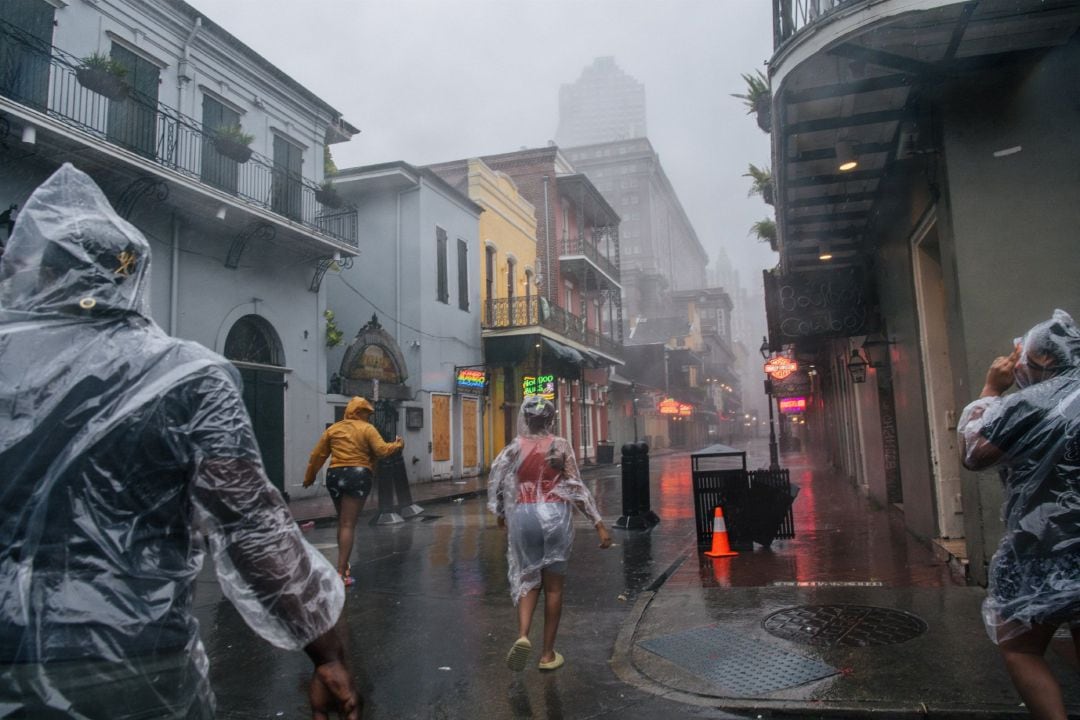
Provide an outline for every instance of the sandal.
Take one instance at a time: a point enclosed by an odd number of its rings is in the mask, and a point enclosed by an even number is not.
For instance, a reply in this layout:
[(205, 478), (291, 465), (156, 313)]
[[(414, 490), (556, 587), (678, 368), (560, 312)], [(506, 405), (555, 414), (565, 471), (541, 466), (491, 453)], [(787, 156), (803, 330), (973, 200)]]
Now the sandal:
[(506, 660), (508, 668), (514, 671), (521, 671), (525, 668), (528, 658), (531, 653), (531, 644), (527, 637), (521, 637), (514, 643), (509, 652)]
[(556, 651), (554, 659), (548, 662), (540, 662), (538, 665), (538, 669), (544, 671), (553, 671), (563, 666), (565, 661), (564, 657)]

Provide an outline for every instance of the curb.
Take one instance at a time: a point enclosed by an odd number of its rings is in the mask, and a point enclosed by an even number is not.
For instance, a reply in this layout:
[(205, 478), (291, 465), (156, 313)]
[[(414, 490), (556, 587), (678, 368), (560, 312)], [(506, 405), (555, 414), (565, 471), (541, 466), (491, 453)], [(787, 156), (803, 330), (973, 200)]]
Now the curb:
[(870, 715), (911, 718), (954, 718), (958, 720), (1020, 720), (1031, 716), (1025, 708), (1004, 708), (998, 705), (988, 707), (935, 705), (905, 705), (868, 701), (860, 703), (810, 702), (802, 701), (736, 698), (729, 696), (697, 693), (670, 687), (651, 677), (635, 665), (632, 653), (637, 630), (642, 618), (664, 583), (684, 557), (640, 594), (619, 630), (609, 663), (613, 671), (620, 680), (636, 688), (665, 699), (686, 704), (740, 713), (765, 713), (772, 718), (793, 717), (864, 718)]

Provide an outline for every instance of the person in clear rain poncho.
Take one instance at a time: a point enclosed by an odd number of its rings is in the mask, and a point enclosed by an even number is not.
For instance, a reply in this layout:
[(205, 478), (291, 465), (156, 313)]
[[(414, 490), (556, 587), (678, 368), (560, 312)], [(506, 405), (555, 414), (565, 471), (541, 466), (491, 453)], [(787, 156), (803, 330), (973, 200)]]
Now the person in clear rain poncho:
[(148, 316), (149, 245), (139, 231), (117, 215), (89, 176), (66, 163), (29, 197), (0, 264), (0, 715), (31, 718), (212, 718), (213, 698), (207, 677), (208, 661), (191, 608), (206, 537), (222, 590), (255, 632), (277, 647), (305, 650), (317, 667), (309, 688), (314, 717), (324, 718), (331, 704), (357, 719), (359, 701), (346, 665), (341, 614), (345, 595), (334, 568), (303, 539), (282, 498), (266, 477), (234, 369), (221, 357), (199, 345), (168, 337)]
[(553, 649), (561, 615), (564, 578), (574, 536), (572, 506), (576, 506), (593, 524), (599, 535), (601, 548), (610, 548), (612, 541), (591, 494), (582, 481), (571, 447), (567, 441), (551, 432), (556, 410), (552, 402), (538, 396), (525, 398), (518, 415), (518, 436), (493, 460), (488, 485), (488, 507), (498, 518), (498, 525), (508, 531), (508, 572), (511, 594), (518, 611), (519, 637), (507, 655), (507, 665), (514, 670), (524, 669), (532, 648), (528, 635), (541, 588), (545, 596), (543, 643), (538, 668), (552, 671), (563, 665), (564, 657)]
[[(990, 564), (988, 592), (983, 608), (984, 621), (991, 639), (1000, 646), (1009, 674), (1031, 712), (1038, 717), (1066, 718), (1061, 689), (1042, 656), (1059, 625), (1069, 624), (1075, 646), (1080, 652), (1080, 329), (1068, 314), (1058, 309), (1050, 320), (1038, 324), (1015, 342), (1012, 355), (997, 358), (990, 367), (980, 398), (966, 406), (958, 426), (964, 466), (975, 471), (999, 465), (1004, 486), (1004, 534)], [(1003, 395), (1015, 382), (1019, 389), (1013, 394)]]

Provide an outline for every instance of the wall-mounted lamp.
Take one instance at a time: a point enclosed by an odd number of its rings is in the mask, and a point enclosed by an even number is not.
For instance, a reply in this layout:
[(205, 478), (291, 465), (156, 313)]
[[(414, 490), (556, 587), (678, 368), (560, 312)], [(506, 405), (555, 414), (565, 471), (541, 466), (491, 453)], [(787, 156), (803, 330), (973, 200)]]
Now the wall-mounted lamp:
[(227, 213), (227, 206), (221, 205), (218, 209), (216, 213), (216, 218), (221, 221), (225, 220)]
[(859, 349), (853, 349), (847, 364), (847, 368), (851, 376), (853, 383), (863, 383), (866, 381), (867, 369), (869, 363), (863, 358)]
[(764, 359), (768, 359), (770, 355), (770, 349), (767, 337), (763, 337), (763, 341), (761, 347), (760, 345), (759, 351)]
[(28, 124), (22, 128), (21, 137), (21, 142), (28, 144), (36, 144), (36, 127)]
[(833, 255), (830, 248), (826, 245), (822, 245), (819, 249), (819, 254), (818, 259), (821, 261), (828, 261), (832, 259)]
[(836, 143), (835, 151), (836, 149), (837, 169), (841, 172), (846, 172), (851, 171), (858, 167), (858, 161), (855, 155), (853, 147), (851, 143), (847, 141), (840, 141)]

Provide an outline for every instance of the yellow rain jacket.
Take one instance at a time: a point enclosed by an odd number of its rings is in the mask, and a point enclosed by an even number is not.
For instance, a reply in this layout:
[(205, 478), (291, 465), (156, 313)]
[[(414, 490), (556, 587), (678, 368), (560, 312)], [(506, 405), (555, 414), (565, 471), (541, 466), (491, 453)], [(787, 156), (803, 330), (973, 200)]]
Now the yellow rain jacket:
[(376, 428), (365, 419), (374, 411), (373, 406), (363, 397), (353, 397), (348, 404), (343, 419), (326, 429), (312, 451), (304, 482), (305, 486), (310, 485), (327, 458), (331, 458), (330, 467), (365, 467), (374, 471), (374, 461), (388, 456), (402, 449), (404, 441), (385, 442)]

